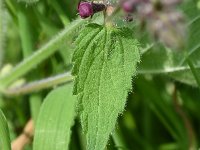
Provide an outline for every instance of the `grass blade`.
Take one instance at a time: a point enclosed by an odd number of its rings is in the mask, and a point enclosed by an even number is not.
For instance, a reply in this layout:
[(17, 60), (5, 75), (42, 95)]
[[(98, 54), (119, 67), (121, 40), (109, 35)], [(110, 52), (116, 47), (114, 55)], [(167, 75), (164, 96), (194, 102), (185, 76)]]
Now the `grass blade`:
[(10, 137), (8, 129), (8, 127), (6, 119), (2, 111), (1, 110), (0, 108), (0, 149), (3, 150), (11, 150)]
[(72, 94), (72, 84), (68, 84), (70, 85), (65, 85), (57, 88), (51, 92), (50, 93), (45, 99), (40, 111), (36, 125), (35, 135), (33, 147), (34, 147), (34, 150), (62, 150), (67, 149), (70, 139), (70, 132), (71, 134), (70, 128), (72, 125), (74, 121), (75, 113), (75, 98)]
[(0, 0), (0, 66), (2, 65), (3, 57), (4, 50), (3, 50), (5, 46), (5, 40), (6, 26), (6, 13), (4, 5), (4, 1), (2, 0)]

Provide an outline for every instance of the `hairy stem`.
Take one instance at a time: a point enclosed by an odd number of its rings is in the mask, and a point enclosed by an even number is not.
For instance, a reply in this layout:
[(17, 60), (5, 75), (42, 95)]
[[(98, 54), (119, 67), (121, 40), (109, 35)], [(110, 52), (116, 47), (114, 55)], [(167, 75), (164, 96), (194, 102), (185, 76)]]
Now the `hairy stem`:
[(43, 89), (45, 89), (57, 86), (58, 85), (68, 82), (71, 82), (73, 80), (73, 76), (72, 78), (71, 73), (63, 73), (65, 74), (58, 75), (54, 77), (52, 77), (38, 81), (32, 82), (24, 85), (20, 87), (7, 89), (3, 91), (4, 94), (8, 96), (12, 96), (21, 95), (27, 94), (42, 90)]
[(34, 54), (27, 58), (18, 65), (8, 74), (7, 75), (0, 78), (0, 90), (2, 90), (4, 89), (20, 77), (24, 75), (43, 61), (49, 57), (58, 50), (58, 49), (75, 30), (85, 22), (86, 21), (82, 20), (78, 19), (65, 28), (62, 32), (55, 37), (49, 42), (37, 51)]

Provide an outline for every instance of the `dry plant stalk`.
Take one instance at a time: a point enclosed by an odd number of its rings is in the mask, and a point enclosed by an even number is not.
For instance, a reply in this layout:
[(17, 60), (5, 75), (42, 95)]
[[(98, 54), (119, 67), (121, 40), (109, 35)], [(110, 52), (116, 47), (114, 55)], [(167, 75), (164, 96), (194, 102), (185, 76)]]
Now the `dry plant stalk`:
[(34, 132), (33, 120), (31, 119), (30, 119), (24, 128), (23, 133), (20, 134), (12, 143), (12, 150), (23, 150), (25, 145), (31, 142), (32, 140), (32, 139)]

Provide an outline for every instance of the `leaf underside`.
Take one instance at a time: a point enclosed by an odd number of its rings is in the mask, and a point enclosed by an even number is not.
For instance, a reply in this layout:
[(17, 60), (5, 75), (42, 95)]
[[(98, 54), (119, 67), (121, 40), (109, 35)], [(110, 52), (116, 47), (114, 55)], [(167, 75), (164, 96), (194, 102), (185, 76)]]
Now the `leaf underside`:
[(110, 134), (113, 130), (115, 126), (119, 113), (123, 111), (125, 106), (128, 93), (131, 89), (132, 85), (132, 78), (136, 73), (136, 66), (140, 59), (139, 50), (137, 41), (133, 39), (132, 35), (132, 31), (126, 28), (117, 29), (110, 27), (103, 27), (99, 25), (95, 24), (88, 24), (81, 32), (75, 43), (76, 47), (73, 57), (74, 66), (72, 72), (75, 77), (74, 94), (78, 95), (80, 113), (82, 126), (87, 138), (87, 150), (101, 150), (105, 148)]

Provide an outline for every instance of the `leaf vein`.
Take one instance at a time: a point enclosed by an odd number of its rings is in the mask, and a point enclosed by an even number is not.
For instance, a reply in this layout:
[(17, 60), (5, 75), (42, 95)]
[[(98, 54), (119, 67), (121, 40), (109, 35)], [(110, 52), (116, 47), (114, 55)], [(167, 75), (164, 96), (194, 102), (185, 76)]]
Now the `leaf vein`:
[[(104, 56), (102, 68), (100, 74), (99, 84), (98, 89), (98, 110), (97, 108), (98, 116), (97, 120), (98, 118), (97, 122), (98, 120), (97, 132), (97, 137), (96, 135), (97, 139), (98, 139), (99, 135), (98, 137), (99, 130), (99, 126), (100, 120), (99, 122), (100, 115), (99, 111), (100, 113), (100, 94), (101, 82), (102, 74), (105, 62), (105, 55)], [(105, 35), (104, 40), (105, 38), (104, 44), (105, 42), (103, 49), (103, 50), (105, 54), (105, 49), (107, 44), (107, 33), (108, 35), (107, 30), (105, 27)], [(95, 150), (96, 150), (97, 142), (98, 140), (96, 140), (95, 143)]]

